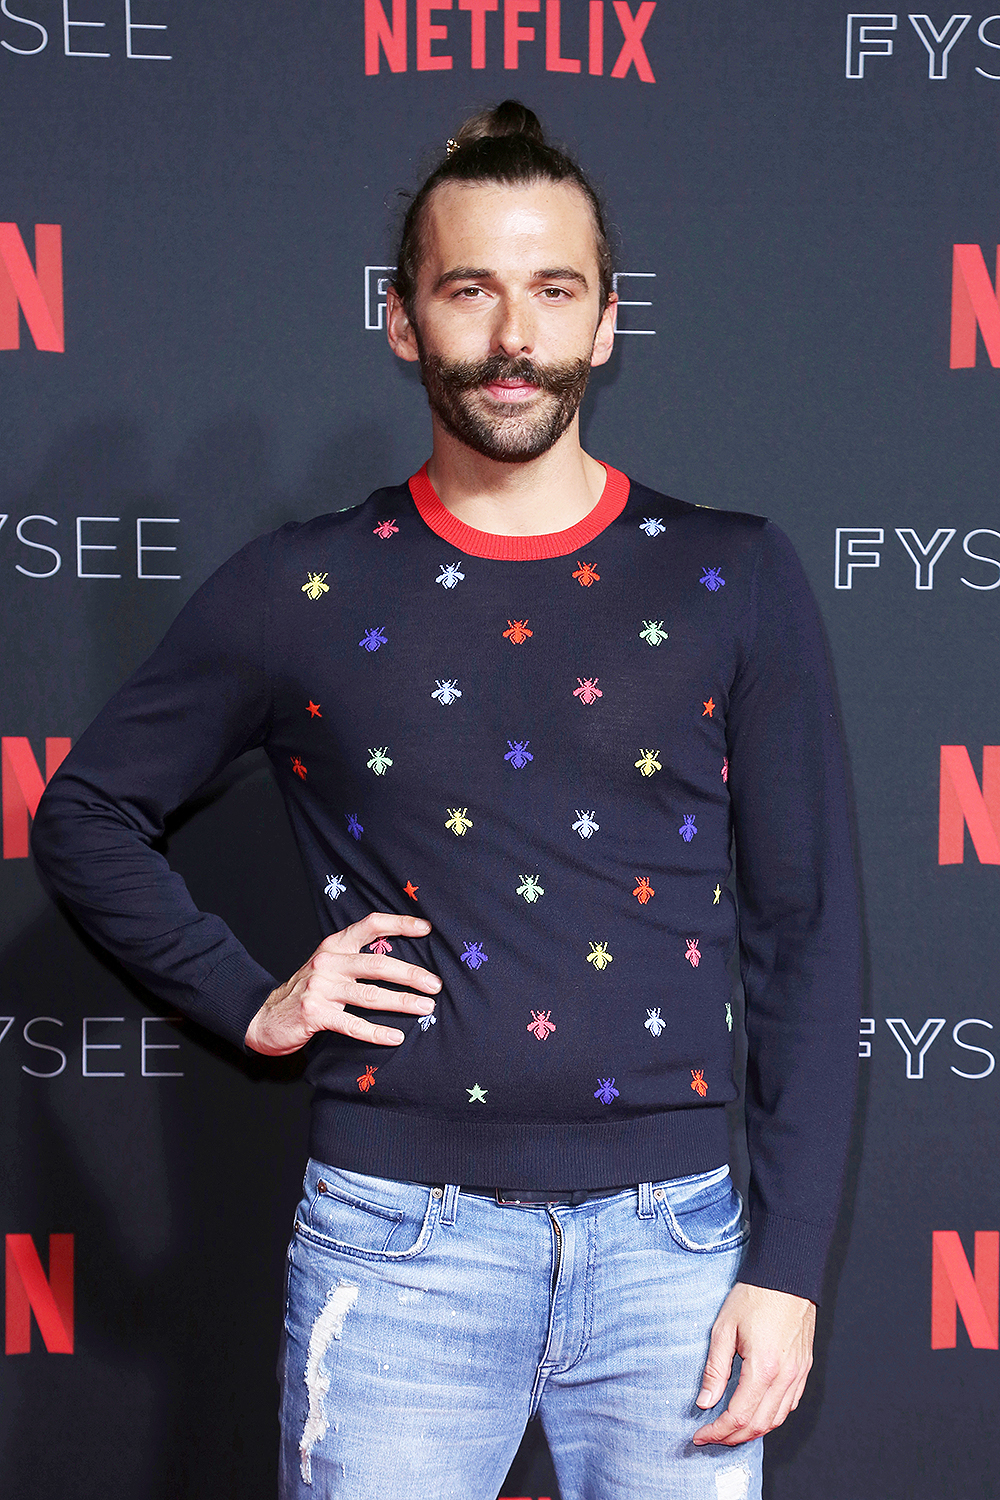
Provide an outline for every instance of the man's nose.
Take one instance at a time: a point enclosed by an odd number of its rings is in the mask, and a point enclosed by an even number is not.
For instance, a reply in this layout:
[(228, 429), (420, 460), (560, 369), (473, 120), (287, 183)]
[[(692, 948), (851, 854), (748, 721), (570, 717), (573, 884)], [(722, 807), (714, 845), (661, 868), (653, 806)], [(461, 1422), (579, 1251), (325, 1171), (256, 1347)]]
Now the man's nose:
[(534, 345), (534, 335), (530, 311), (519, 302), (512, 300), (505, 300), (498, 305), (491, 343), (491, 352), (501, 352), (511, 359), (531, 353)]

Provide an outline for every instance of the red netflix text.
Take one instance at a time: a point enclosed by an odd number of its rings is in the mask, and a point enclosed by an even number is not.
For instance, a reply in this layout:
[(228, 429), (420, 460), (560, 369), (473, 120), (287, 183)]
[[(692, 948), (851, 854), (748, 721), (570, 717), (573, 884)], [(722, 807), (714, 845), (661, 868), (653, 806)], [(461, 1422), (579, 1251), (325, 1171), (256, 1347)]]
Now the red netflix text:
[(6, 1311), (5, 1350), (7, 1355), (31, 1353), (32, 1314), (48, 1353), (74, 1353), (74, 1235), (64, 1234), (49, 1234), (48, 1275), (44, 1270), (32, 1236), (28, 1234), (7, 1234), (5, 1255)]
[(968, 749), (961, 745), (943, 745), (940, 753), (939, 831), (939, 864), (962, 864), (965, 856), (965, 828), (968, 827), (974, 850), (981, 864), (1000, 865), (1000, 746), (983, 746), (982, 785), (978, 782)]
[(45, 772), (43, 776), (28, 739), (24, 737), (4, 736), (0, 741), (0, 780), (2, 790), (3, 859), (27, 858), (29, 850), (29, 820), (34, 817), (44, 788), (69, 752), (72, 743), (69, 737), (47, 737), (45, 743)]
[(0, 350), (17, 350), (20, 346), (20, 310), (37, 350), (65, 353), (63, 299), (62, 238), (60, 225), (38, 224), (34, 227), (34, 265), (17, 225), (13, 223), (0, 223)]
[(1000, 246), (997, 247), (997, 275), (991, 283), (982, 249), (976, 244), (954, 244), (953, 251), (950, 368), (974, 368), (977, 357), (977, 327), (992, 368), (1000, 367), (1000, 302), (997, 297), (1000, 286)]
[(978, 1349), (997, 1349), (1000, 1314), (1000, 1231), (976, 1231), (974, 1238), (974, 1265), (970, 1266), (958, 1232), (950, 1231), (933, 1231), (932, 1245), (931, 1349), (955, 1348), (957, 1343), (957, 1319), (960, 1312), (971, 1346)]

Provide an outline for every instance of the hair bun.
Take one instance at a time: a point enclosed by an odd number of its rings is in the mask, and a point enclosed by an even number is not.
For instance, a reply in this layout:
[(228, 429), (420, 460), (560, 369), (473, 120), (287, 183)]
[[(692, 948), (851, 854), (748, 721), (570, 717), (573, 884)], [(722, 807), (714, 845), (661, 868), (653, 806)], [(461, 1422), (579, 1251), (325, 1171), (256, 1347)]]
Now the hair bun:
[(518, 100), (505, 100), (494, 108), (480, 113), (466, 121), (459, 130), (456, 138), (456, 147), (460, 149), (482, 139), (515, 136), (523, 136), (535, 144), (544, 146), (546, 142), (540, 122), (534, 113)]

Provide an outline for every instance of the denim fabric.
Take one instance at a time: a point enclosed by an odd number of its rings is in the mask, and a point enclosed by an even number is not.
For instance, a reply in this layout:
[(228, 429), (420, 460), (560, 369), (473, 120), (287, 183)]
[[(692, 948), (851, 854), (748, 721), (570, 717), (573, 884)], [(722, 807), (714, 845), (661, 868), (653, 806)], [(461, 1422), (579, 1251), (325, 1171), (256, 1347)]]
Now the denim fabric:
[(689, 1438), (709, 1418), (695, 1407), (712, 1323), (737, 1274), (745, 1236), (739, 1199), (724, 1168), (574, 1205), (499, 1206), (485, 1197), (351, 1173), (311, 1161), (289, 1251), (285, 1332), (279, 1369), (282, 1386), (281, 1500), (495, 1500), (530, 1417), (541, 1418), (566, 1500), (758, 1500), (762, 1443), (695, 1449)]

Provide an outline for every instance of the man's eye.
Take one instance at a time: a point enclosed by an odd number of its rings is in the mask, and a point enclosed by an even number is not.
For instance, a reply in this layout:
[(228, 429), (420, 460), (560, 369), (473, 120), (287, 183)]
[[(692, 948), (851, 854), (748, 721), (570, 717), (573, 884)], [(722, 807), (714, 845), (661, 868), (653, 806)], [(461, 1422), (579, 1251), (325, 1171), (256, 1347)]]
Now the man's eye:
[(544, 299), (553, 301), (562, 300), (568, 296), (569, 294), (565, 288), (557, 287), (544, 287), (543, 292)]
[(482, 288), (476, 286), (462, 287), (457, 293), (457, 297), (472, 300), (479, 298), (483, 295)]

